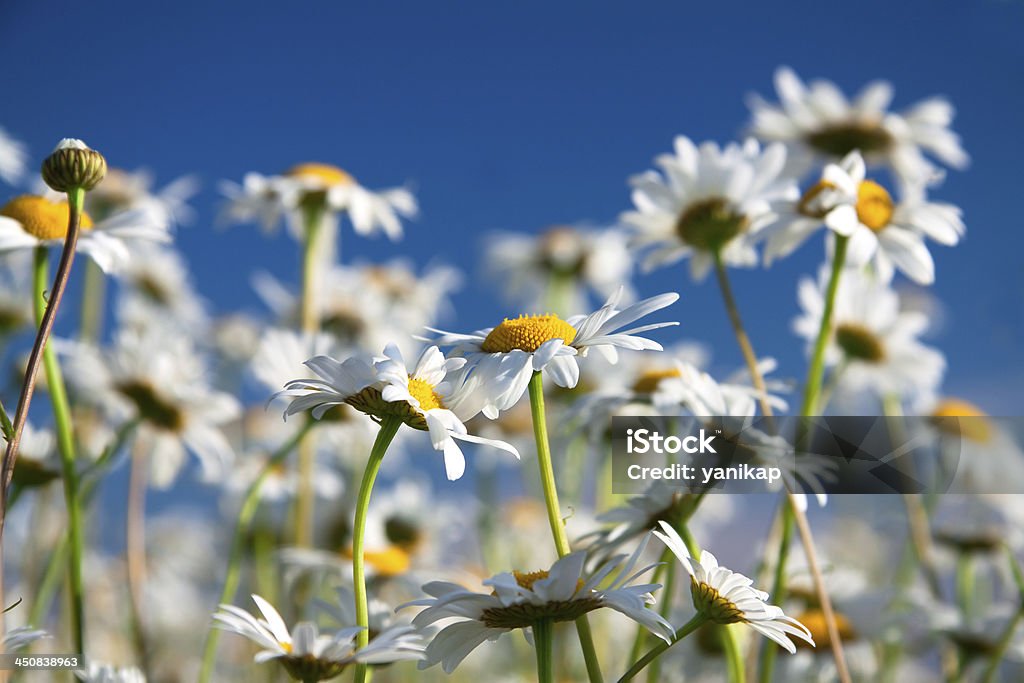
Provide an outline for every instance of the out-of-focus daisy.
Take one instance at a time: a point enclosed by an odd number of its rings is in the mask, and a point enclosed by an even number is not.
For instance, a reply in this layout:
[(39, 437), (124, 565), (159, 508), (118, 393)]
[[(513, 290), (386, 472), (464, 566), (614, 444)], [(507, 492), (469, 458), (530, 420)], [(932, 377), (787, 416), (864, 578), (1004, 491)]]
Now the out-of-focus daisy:
[(562, 313), (584, 309), (587, 305), (587, 294), (592, 291), (603, 300), (613, 294), (631, 275), (632, 259), (628, 251), (626, 236), (621, 230), (613, 229), (596, 230), (560, 225), (548, 229), (538, 235), (519, 233), (499, 233), (490, 237), (486, 245), (485, 268), (487, 275), (501, 284), (503, 293), (512, 303), (530, 308), (546, 308)]
[[(832, 333), (827, 343), (825, 358), (827, 365), (836, 368), (840, 388), (849, 392), (868, 391), (879, 397), (895, 394), (909, 401), (922, 401), (935, 395), (945, 369), (945, 359), (941, 353), (920, 343), (918, 337), (928, 328), (927, 318), (918, 312), (900, 310), (899, 297), (891, 287), (861, 269), (845, 269), (839, 282), (832, 317)], [(807, 278), (800, 281), (798, 296), (803, 312), (794, 322), (794, 330), (812, 346), (818, 334), (824, 307), (824, 294), (829, 277), (826, 266), (820, 273), (818, 284)]]
[(713, 266), (716, 251), (727, 266), (754, 267), (758, 261), (755, 245), (761, 230), (775, 220), (775, 206), (779, 201), (794, 200), (800, 195), (795, 182), (781, 175), (786, 159), (786, 149), (779, 143), (763, 149), (752, 139), (741, 145), (732, 143), (722, 148), (708, 141), (697, 147), (688, 137), (680, 136), (675, 139), (675, 153), (658, 156), (656, 162), (662, 172), (648, 171), (630, 179), (635, 210), (624, 213), (621, 220), (635, 230), (637, 247), (654, 247), (643, 265), (648, 268), (669, 264), (689, 255), (691, 274), (695, 280), (702, 279)]
[(34, 314), (32, 304), (31, 256), (23, 251), (0, 256), (0, 338), (14, 333), (26, 326), (34, 323)]
[(210, 388), (206, 383), (207, 372), (201, 358), (188, 339), (179, 333), (153, 326), (145, 330), (125, 329), (118, 333), (109, 348), (100, 349), (88, 344), (65, 342), (60, 346), (67, 359), (65, 369), (70, 383), (78, 392), (82, 400), (100, 406), (116, 423), (139, 420), (134, 439), (137, 446), (148, 453), (151, 482), (157, 487), (166, 487), (172, 483), (184, 463), (186, 452), (193, 452), (198, 458), (206, 480), (220, 480), (235, 454), (221, 428), (240, 414), (240, 406), (234, 397)]
[(146, 683), (146, 678), (142, 671), (134, 667), (122, 667), (90, 661), (87, 669), (75, 671), (76, 678), (84, 683)]
[(940, 456), (952, 479), (949, 483), (948, 493), (1018, 493), (1024, 490), (1024, 450), (1002, 420), (992, 417), (978, 406), (965, 400), (947, 397), (936, 401), (921, 412), (926, 415), (930, 436), (938, 443)]
[[(20, 442), (12, 482), (19, 486), (31, 487), (43, 485), (61, 476), (61, 464), (55, 448), (56, 444), (53, 434), (50, 430), (34, 428), (30, 423), (26, 422)], [(7, 440), (0, 435), (0, 443), (6, 448)]]
[(849, 238), (847, 257), (851, 266), (860, 266), (873, 261), (882, 279), (888, 281), (896, 268), (921, 285), (934, 282), (934, 262), (925, 244), (926, 237), (948, 246), (956, 245), (965, 230), (959, 208), (951, 204), (927, 201), (922, 187), (907, 187), (900, 202), (896, 202), (882, 185), (866, 178), (865, 164), (859, 152), (855, 150), (839, 162), (826, 167), (820, 180), (784, 213), (781, 221), (770, 228), (765, 254), (766, 261), (789, 254), (818, 227), (824, 225), (837, 234)]
[(291, 381), (279, 395), (293, 399), (285, 412), (285, 416), (308, 410), (319, 420), (331, 407), (346, 404), (377, 419), (396, 418), (412, 428), (429, 432), (434, 449), (443, 452), (447, 477), (451, 480), (459, 479), (465, 471), (465, 458), (455, 440), (483, 443), (519, 455), (515, 448), (504, 442), (469, 435), (463, 422), (478, 414), (484, 398), (481, 378), (457, 371), (467, 362), (461, 358), (445, 358), (436, 346), (429, 347), (421, 354), (413, 371), (409, 371), (398, 347), (388, 345), (383, 358), (372, 363), (354, 356), (341, 363), (327, 355), (308, 359), (307, 364), (321, 379)]
[(116, 168), (108, 168), (104, 179), (86, 195), (85, 209), (92, 215), (101, 219), (126, 210), (144, 210), (164, 215), (166, 221), (173, 224), (185, 222), (191, 218), (192, 210), (186, 203), (199, 189), (198, 182), (193, 176), (183, 176), (173, 181), (158, 191), (153, 191), (154, 180), (152, 174), (145, 170), (128, 171)]
[(785, 615), (781, 608), (767, 603), (768, 594), (753, 587), (751, 579), (719, 565), (715, 556), (705, 550), (698, 561), (691, 557), (682, 539), (670, 524), (661, 521), (662, 532), (654, 532), (676, 556), (691, 577), (691, 594), (695, 608), (708, 619), (719, 624), (744, 623), (790, 652), (795, 654), (796, 648), (789, 636), (803, 640), (813, 646), (814, 642), (809, 629), (798, 621)]
[(0, 180), (12, 185), (19, 181), (25, 170), (27, 163), (28, 153), (24, 144), (10, 136), (4, 129), (0, 127)]
[(46, 631), (35, 629), (29, 626), (24, 626), (15, 628), (5, 633), (0, 641), (4, 652), (13, 652), (21, 649), (40, 639), (50, 637)]
[(339, 214), (347, 214), (356, 232), (362, 235), (369, 235), (381, 230), (393, 241), (403, 236), (400, 217), (413, 218), (418, 212), (417, 202), (411, 192), (404, 188), (395, 188), (374, 192), (358, 184), (350, 174), (335, 166), (319, 163), (303, 163), (293, 167), (283, 174), (269, 177), (254, 173), (246, 174), (241, 185), (225, 181), (221, 185), (221, 191), (229, 198), (224, 213), (227, 218), (236, 222), (258, 221), (265, 229), (273, 229), (285, 216), (294, 235), (301, 236), (303, 209), (322, 208), (322, 220), (330, 223), (332, 230)]
[(752, 133), (763, 140), (785, 142), (791, 147), (795, 171), (806, 171), (816, 160), (827, 161), (840, 159), (854, 150), (860, 150), (872, 164), (886, 164), (905, 184), (915, 184), (933, 179), (939, 171), (925, 156), (925, 151), (954, 168), (963, 168), (968, 162), (968, 156), (961, 147), (959, 138), (950, 128), (954, 114), (953, 106), (942, 97), (929, 98), (899, 113), (889, 111), (892, 94), (891, 84), (878, 80), (867, 85), (851, 103), (834, 83), (825, 80), (813, 81), (807, 87), (791, 69), (782, 66), (775, 72), (775, 85), (781, 103), (772, 105), (756, 95), (750, 98), (750, 105), (753, 114)]
[(158, 319), (163, 323), (173, 322), (188, 331), (197, 332), (205, 328), (208, 321), (204, 302), (194, 288), (188, 268), (181, 253), (169, 246), (150, 244), (139, 244), (136, 248), (136, 257), (128, 261), (120, 274), (120, 288), (117, 306), (119, 320), (128, 325), (147, 325)]
[(621, 288), (597, 311), (588, 315), (572, 316), (565, 320), (554, 314), (522, 316), (505, 320), (496, 327), (482, 329), (469, 334), (450, 333), (434, 329), (440, 336), (433, 340), (436, 344), (454, 346), (455, 353), (465, 356), (475, 378), (489, 389), (482, 410), (490, 418), (517, 403), (524, 393), (533, 372), (543, 372), (559, 386), (571, 388), (577, 384), (580, 372), (578, 359), (594, 349), (613, 364), (617, 358), (617, 348), (632, 350), (662, 350), (661, 344), (637, 335), (643, 332), (679, 324), (674, 322), (648, 324), (624, 330), (622, 328), (675, 302), (679, 296), (674, 293), (661, 294), (619, 309)]
[(413, 628), (404, 626), (392, 628), (377, 634), (365, 648), (356, 649), (356, 636), (364, 627), (345, 627), (333, 633), (321, 633), (315, 623), (306, 621), (297, 623), (291, 631), (275, 608), (259, 595), (252, 595), (263, 617), (257, 617), (233, 605), (222, 605), (213, 618), (218, 627), (243, 636), (255, 642), (263, 649), (255, 655), (254, 661), (260, 663), (277, 660), (295, 681), (325, 680), (336, 677), (351, 663), (387, 664), (399, 661), (422, 659), (423, 648)]
[[(167, 222), (162, 217), (141, 208), (117, 213), (95, 223), (84, 211), (81, 220), (82, 229), (76, 249), (90, 258), (107, 273), (119, 271), (133, 256), (133, 247), (138, 242), (152, 242), (165, 243), (171, 241)], [(67, 201), (52, 201), (46, 197), (34, 195), (20, 195), (0, 208), (0, 253), (30, 249), (42, 246), (62, 246), (67, 233), (69, 210)]]
[[(556, 561), (549, 570), (503, 573), (484, 581), (484, 585), (492, 588), (491, 593), (476, 593), (456, 584), (438, 581), (426, 584), (422, 589), (432, 597), (410, 602), (407, 606), (426, 606), (413, 620), (413, 625), (422, 628), (441, 620), (456, 618), (461, 619), (446, 626), (433, 637), (419, 666), (424, 669), (440, 662), (445, 673), (451, 673), (467, 655), (486, 640), (494, 641), (501, 635), (515, 629), (530, 629), (537, 620), (570, 621), (600, 608), (610, 608), (623, 614), (666, 641), (672, 637), (673, 629), (657, 612), (646, 606), (654, 603), (651, 592), (661, 586), (657, 584), (631, 584), (640, 576), (654, 568), (654, 564), (634, 572), (635, 566), (646, 543), (642, 543), (628, 560), (625, 555), (615, 556), (591, 575), (584, 572), (585, 552), (574, 552)], [(617, 570), (615, 579), (605, 582)]]

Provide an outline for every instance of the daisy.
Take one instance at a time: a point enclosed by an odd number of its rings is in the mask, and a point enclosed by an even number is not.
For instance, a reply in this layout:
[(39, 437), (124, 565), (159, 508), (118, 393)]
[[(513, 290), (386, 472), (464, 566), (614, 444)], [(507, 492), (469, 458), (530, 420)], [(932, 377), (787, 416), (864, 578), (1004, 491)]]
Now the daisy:
[(933, 179), (939, 171), (925, 156), (925, 151), (951, 167), (964, 168), (970, 159), (961, 147), (959, 138), (950, 128), (954, 113), (952, 105), (941, 97), (929, 98), (899, 113), (889, 111), (892, 94), (892, 85), (883, 81), (870, 82), (851, 103), (833, 82), (821, 80), (810, 83), (808, 88), (789, 67), (780, 67), (775, 74), (775, 86), (781, 102), (776, 106), (755, 95), (749, 100), (753, 115), (752, 133), (763, 140), (784, 142), (791, 147), (794, 170), (804, 171), (817, 161), (834, 161), (860, 149), (870, 163), (888, 166), (904, 184), (918, 184)]
[(151, 480), (154, 486), (165, 488), (173, 482), (184, 463), (186, 453), (191, 452), (198, 457), (205, 481), (220, 480), (235, 454), (222, 430), (225, 424), (240, 416), (240, 406), (234, 397), (210, 388), (206, 383), (207, 372), (204, 364), (189, 340), (177, 332), (159, 327), (146, 329), (123, 329), (115, 337), (110, 347), (102, 349), (83, 343), (63, 342), (59, 349), (66, 357), (65, 370), (70, 384), (77, 389), (82, 400), (98, 406), (119, 425), (132, 420), (139, 421), (133, 438), (138, 447), (149, 453)]
[(580, 371), (578, 357), (585, 357), (592, 348), (614, 364), (617, 358), (617, 347), (632, 350), (663, 350), (657, 342), (636, 335), (640, 333), (678, 324), (677, 322), (655, 323), (618, 331), (645, 316), (670, 305), (678, 299), (678, 293), (665, 293), (630, 305), (621, 310), (617, 308), (622, 295), (621, 287), (599, 310), (588, 315), (573, 316), (565, 320), (554, 314), (522, 316), (513, 319), (507, 318), (496, 327), (482, 329), (470, 334), (459, 334), (430, 329), (441, 336), (433, 340), (435, 344), (454, 346), (455, 353), (464, 356), (474, 378), (489, 389), (481, 411), (493, 420), (499, 412), (515, 405), (523, 395), (534, 372), (542, 372), (561, 387), (572, 388), (578, 383)]
[(795, 653), (796, 647), (789, 637), (793, 636), (814, 646), (810, 631), (798, 621), (785, 615), (781, 608), (767, 603), (769, 594), (752, 587), (752, 579), (718, 565), (715, 556), (705, 550), (698, 561), (691, 557), (682, 539), (671, 525), (663, 521), (659, 524), (663, 532), (654, 532), (676, 556), (691, 577), (691, 594), (695, 608), (709, 620), (719, 624), (744, 623), (790, 652)]
[[(426, 608), (413, 619), (413, 626), (423, 628), (443, 619), (456, 618), (461, 619), (444, 627), (427, 646), (424, 660), (418, 665), (422, 669), (441, 663), (443, 670), (450, 674), (470, 652), (486, 640), (493, 641), (512, 630), (532, 628), (537, 621), (559, 622), (572, 621), (594, 610), (608, 608), (618, 611), (668, 642), (674, 630), (656, 611), (646, 608), (655, 601), (651, 594), (660, 584), (630, 585), (635, 579), (653, 569), (655, 564), (633, 572), (645, 545), (645, 541), (627, 560), (625, 555), (615, 556), (591, 575), (584, 572), (585, 552), (574, 552), (556, 561), (549, 570), (503, 573), (484, 581), (484, 585), (493, 588), (489, 593), (476, 593), (456, 584), (440, 581), (428, 583), (422, 589), (432, 597), (411, 602), (404, 606), (422, 606)], [(617, 569), (616, 577), (602, 589), (597, 588)]]
[(414, 196), (406, 188), (393, 188), (377, 192), (371, 191), (358, 184), (350, 174), (335, 166), (319, 163), (303, 163), (293, 167), (283, 174), (269, 177), (254, 173), (246, 174), (241, 185), (225, 181), (221, 185), (221, 191), (229, 198), (223, 214), (234, 222), (258, 221), (265, 230), (273, 229), (283, 217), (287, 218), (292, 235), (302, 237), (303, 208), (318, 207), (323, 208), (323, 219), (333, 230), (338, 214), (346, 213), (356, 232), (361, 235), (370, 235), (381, 230), (393, 241), (403, 236), (400, 217), (411, 218), (416, 216), (418, 207)]
[(383, 665), (399, 661), (422, 659), (423, 648), (413, 628), (405, 626), (391, 628), (377, 634), (366, 647), (357, 650), (355, 640), (362, 627), (345, 627), (333, 633), (321, 634), (316, 624), (308, 621), (300, 622), (290, 631), (278, 612), (269, 602), (257, 595), (251, 595), (263, 617), (257, 617), (237, 607), (222, 604), (213, 618), (219, 628), (241, 635), (255, 642), (263, 649), (255, 655), (254, 662), (279, 661), (293, 679), (302, 681), (325, 680), (338, 676), (349, 664), (356, 663)]
[(554, 226), (537, 235), (518, 233), (497, 233), (488, 240), (485, 255), (485, 269), (487, 274), (501, 284), (504, 293), (511, 302), (529, 307), (551, 307), (561, 312), (579, 310), (587, 306), (587, 294), (592, 291), (603, 299), (613, 294), (621, 284), (630, 278), (633, 265), (627, 247), (626, 235), (619, 229), (593, 230), (567, 226)]
[[(56, 443), (53, 433), (49, 430), (34, 428), (31, 424), (26, 422), (20, 442), (12, 482), (18, 486), (31, 487), (44, 485), (61, 476), (61, 463), (55, 447)], [(0, 442), (6, 449), (7, 441), (0, 435)]]
[(28, 153), (24, 144), (10, 136), (4, 129), (0, 127), (0, 180), (12, 185), (19, 181), (25, 170), (27, 163)]
[(116, 168), (108, 168), (104, 179), (86, 195), (85, 210), (94, 217), (103, 218), (127, 210), (144, 210), (164, 216), (166, 221), (171, 224), (187, 221), (192, 217), (192, 211), (186, 202), (199, 191), (198, 181), (193, 176), (183, 176), (173, 181), (157, 192), (152, 191), (154, 180), (151, 173), (145, 170), (128, 171)]
[(881, 184), (866, 178), (865, 163), (859, 151), (853, 151), (838, 163), (827, 165), (820, 180), (783, 214), (783, 218), (769, 230), (765, 256), (766, 264), (776, 257), (788, 255), (822, 224), (836, 234), (849, 238), (846, 257), (851, 266), (861, 266), (872, 261), (883, 280), (891, 280), (895, 267), (920, 285), (934, 282), (934, 262), (925, 244), (926, 237), (948, 246), (956, 245), (965, 232), (959, 208), (951, 204), (927, 201), (922, 186), (907, 187), (898, 203)]
[(21, 649), (40, 639), (50, 637), (48, 633), (42, 630), (34, 629), (28, 626), (22, 626), (5, 633), (0, 641), (0, 647), (5, 652), (13, 652)]
[(786, 159), (786, 149), (780, 144), (771, 145), (762, 150), (756, 141), (748, 140), (742, 146), (732, 142), (723, 148), (709, 141), (697, 147), (687, 136), (675, 138), (675, 153), (660, 156), (655, 160), (662, 173), (648, 171), (630, 179), (635, 210), (623, 214), (622, 220), (636, 232), (635, 243), (641, 247), (654, 246), (644, 264), (647, 269), (673, 263), (689, 255), (691, 274), (695, 280), (703, 279), (711, 268), (717, 252), (726, 266), (754, 267), (758, 262), (755, 244), (759, 232), (775, 220), (775, 205), (781, 201), (796, 199), (800, 195), (795, 182), (781, 175)]
[(90, 661), (87, 669), (75, 671), (76, 678), (84, 683), (146, 683), (146, 678), (142, 671), (134, 667), (126, 667), (122, 668), (107, 664), (102, 664)]
[(196, 332), (205, 329), (208, 322), (206, 304), (196, 291), (186, 263), (182, 254), (170, 246), (143, 243), (136, 246), (136, 257), (128, 261), (120, 274), (120, 288), (117, 303), (118, 320), (126, 324), (136, 326), (147, 326), (157, 319), (171, 322), (185, 330)]
[(465, 458), (456, 440), (486, 444), (509, 452), (519, 458), (518, 450), (503, 441), (486, 439), (468, 434), (464, 422), (480, 412), (482, 381), (478, 378), (459, 371), (467, 361), (462, 358), (446, 358), (435, 345), (422, 352), (413, 371), (409, 371), (397, 346), (389, 345), (381, 358), (371, 363), (362, 358), (352, 357), (341, 363), (327, 355), (310, 358), (306, 364), (320, 379), (308, 380), (298, 379), (288, 383), (285, 390), (277, 395), (292, 398), (284, 416), (310, 410), (315, 419), (320, 419), (331, 407), (346, 404), (377, 419), (394, 418), (415, 429), (428, 432), (435, 450), (443, 452), (446, 472), (449, 481), (459, 479), (465, 471)]
[[(934, 396), (945, 370), (945, 359), (941, 353), (922, 344), (918, 338), (928, 327), (927, 317), (916, 311), (901, 311), (898, 294), (888, 285), (860, 269), (846, 269), (839, 281), (832, 317), (831, 334), (828, 340), (825, 355), (826, 365), (837, 368), (839, 387), (852, 393), (867, 390), (880, 397), (896, 395), (912, 402)], [(826, 266), (820, 273), (818, 283), (806, 278), (799, 283), (798, 298), (803, 312), (794, 322), (794, 332), (807, 340), (809, 353), (819, 332), (829, 274)]]
[[(168, 243), (171, 239), (165, 217), (146, 209), (133, 209), (120, 212), (94, 223), (87, 213), (83, 212), (77, 250), (88, 256), (106, 273), (117, 273), (133, 256), (133, 248), (139, 242)], [(69, 210), (67, 201), (55, 201), (39, 195), (20, 195), (0, 208), (0, 253), (32, 249), (42, 246), (62, 246), (67, 233)]]

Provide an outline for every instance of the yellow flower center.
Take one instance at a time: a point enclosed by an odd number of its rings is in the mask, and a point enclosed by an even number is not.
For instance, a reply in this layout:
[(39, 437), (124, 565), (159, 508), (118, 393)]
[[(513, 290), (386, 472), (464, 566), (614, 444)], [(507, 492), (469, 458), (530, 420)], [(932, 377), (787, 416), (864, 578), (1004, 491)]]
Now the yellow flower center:
[(328, 164), (311, 162), (296, 165), (285, 172), (285, 176), (301, 179), (318, 181), (325, 186), (353, 184), (355, 179), (347, 172), (335, 166)]
[(382, 550), (364, 551), (364, 560), (371, 565), (377, 573), (383, 576), (397, 576), (407, 572), (411, 564), (411, 559), (408, 552), (396, 546), (390, 546)]
[[(22, 195), (10, 201), (0, 209), (0, 214), (18, 221), (24, 231), (40, 240), (48, 240), (63, 239), (67, 233), (69, 217), (69, 207), (66, 201), (53, 202), (43, 197), (32, 195)], [(83, 212), (81, 219), (81, 228), (86, 231), (94, 226), (91, 218)]]
[(746, 216), (735, 212), (729, 202), (722, 198), (712, 198), (691, 204), (677, 219), (676, 230), (679, 237), (683, 242), (697, 249), (708, 251), (718, 251), (733, 239), (744, 232), (749, 227), (749, 221)]
[(877, 233), (887, 226), (892, 217), (894, 209), (894, 202), (887, 190), (879, 184), (870, 180), (865, 180), (859, 184), (856, 211), (859, 221)]
[(548, 340), (561, 339), (567, 345), (571, 344), (578, 331), (555, 314), (545, 314), (543, 315), (522, 316), (514, 319), (507, 318), (488, 334), (481, 346), (482, 351), (489, 353), (507, 353), (513, 350), (520, 350), (533, 353)]
[(642, 394), (649, 394), (654, 392), (658, 387), (662, 380), (681, 377), (681, 374), (678, 368), (670, 368), (672, 369), (650, 370), (642, 373), (635, 382), (633, 386), (633, 391)]
[(882, 342), (873, 332), (862, 326), (851, 323), (843, 323), (836, 327), (835, 335), (836, 343), (848, 358), (871, 363), (879, 363), (885, 359), (886, 353)]
[(423, 380), (414, 378), (410, 376), (408, 386), (410, 395), (418, 401), (420, 410), (425, 412), (434, 409), (443, 409), (444, 407), (441, 397), (434, 390), (434, 386)]
[(694, 605), (698, 610), (708, 616), (711, 621), (721, 624), (737, 623), (745, 621), (744, 613), (731, 601), (721, 595), (717, 589), (706, 583), (699, 582), (691, 576), (691, 594)]
[(527, 590), (533, 591), (533, 585), (538, 581), (546, 579), (550, 576), (548, 570), (541, 570), (530, 572), (521, 572), (513, 569), (513, 574), (519, 586)]
[(961, 436), (980, 443), (986, 443), (990, 441), (993, 431), (993, 425), (987, 414), (974, 404), (963, 400), (949, 398), (941, 401), (932, 413), (931, 417), (934, 425), (942, 431), (957, 436)]
[[(799, 616), (796, 620), (805, 625), (810, 632), (813, 640), (817, 647), (826, 650), (832, 645), (824, 613), (820, 608), (812, 608)], [(834, 612), (836, 625), (840, 638), (844, 642), (856, 641), (860, 636), (852, 626), (848, 618), (840, 612)], [(812, 645), (800, 639), (792, 639), (798, 648), (815, 649)]]

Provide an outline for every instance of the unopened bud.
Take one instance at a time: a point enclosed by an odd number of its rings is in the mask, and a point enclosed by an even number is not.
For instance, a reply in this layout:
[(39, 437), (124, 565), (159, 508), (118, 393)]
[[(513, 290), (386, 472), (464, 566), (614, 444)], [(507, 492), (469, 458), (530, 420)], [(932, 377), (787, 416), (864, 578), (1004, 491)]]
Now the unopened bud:
[(107, 168), (106, 162), (102, 154), (89, 148), (82, 140), (64, 138), (43, 162), (41, 171), (43, 179), (49, 187), (59, 192), (67, 192), (76, 188), (91, 190), (104, 178)]

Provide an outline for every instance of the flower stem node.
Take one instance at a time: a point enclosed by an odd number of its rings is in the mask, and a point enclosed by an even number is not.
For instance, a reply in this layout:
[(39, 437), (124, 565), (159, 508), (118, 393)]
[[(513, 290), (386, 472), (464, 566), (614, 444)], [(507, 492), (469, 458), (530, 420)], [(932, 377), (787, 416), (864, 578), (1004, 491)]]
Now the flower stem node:
[(91, 190), (103, 180), (107, 171), (106, 161), (102, 154), (90, 148), (82, 140), (64, 138), (43, 162), (41, 170), (43, 179), (49, 187), (58, 192), (68, 192), (76, 189)]

